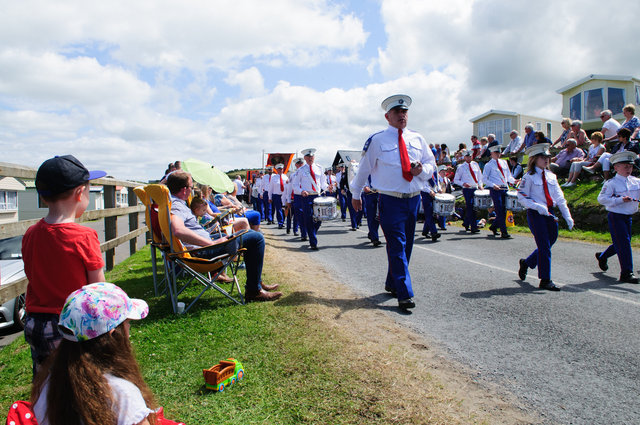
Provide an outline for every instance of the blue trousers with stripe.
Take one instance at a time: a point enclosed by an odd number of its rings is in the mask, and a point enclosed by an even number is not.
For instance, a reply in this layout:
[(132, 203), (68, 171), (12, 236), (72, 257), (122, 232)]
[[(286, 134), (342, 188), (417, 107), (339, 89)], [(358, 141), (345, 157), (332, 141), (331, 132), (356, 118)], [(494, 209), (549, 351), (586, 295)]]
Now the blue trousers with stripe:
[(294, 212), (294, 233), (296, 230), (296, 223), (298, 223), (300, 227), (300, 234), (302, 238), (307, 237), (307, 233), (304, 221), (303, 208), (303, 201), (302, 203), (303, 197), (300, 195), (294, 194), (294, 198), (292, 207)]
[(421, 192), (422, 203), (424, 212), (425, 219), (423, 229), (423, 233), (429, 233), (434, 234), (438, 233), (438, 232), (434, 218), (433, 203), (433, 199), (429, 192)]
[(379, 222), (378, 215), (379, 193), (363, 193), (362, 197), (364, 201), (366, 212), (367, 210), (367, 216), (368, 236), (373, 240), (379, 240)]
[(601, 254), (601, 257), (608, 258), (617, 254), (620, 265), (621, 273), (628, 273), (633, 271), (633, 265), (631, 243), (631, 236), (632, 216), (624, 214), (608, 212), (608, 224), (612, 240), (612, 244)]
[(284, 226), (284, 218), (282, 200), (282, 195), (276, 194), (272, 194), (272, 205), (273, 215), (277, 222), (279, 226)]
[(501, 190), (489, 189), (490, 195), (492, 199), (496, 215), (495, 222), (495, 226), (499, 229), (502, 234), (508, 234), (506, 224), (506, 190)]
[(526, 259), (527, 266), (533, 269), (538, 267), (538, 278), (543, 279), (550, 280), (551, 266), (551, 248), (556, 241), (558, 236), (558, 224), (553, 217), (540, 215), (537, 211), (531, 209), (527, 209), (527, 218), (529, 227), (534, 237), (537, 247)]
[(265, 220), (269, 222), (273, 221), (273, 218), (271, 204), (269, 203), (268, 192), (264, 190), (262, 199), (264, 208), (264, 212)]
[(364, 211), (364, 207), (360, 211), (356, 211), (352, 203), (352, 193), (349, 191), (347, 191), (346, 200), (347, 206), (349, 213), (351, 228), (358, 229), (361, 224)]
[(379, 199), (380, 219), (380, 225), (385, 236), (388, 261), (388, 271), (385, 284), (386, 289), (395, 290), (399, 301), (413, 297), (412, 283), (408, 268), (413, 246), (416, 221), (419, 207), (420, 196), (403, 199), (381, 194)]
[(474, 208), (474, 195), (476, 189), (472, 188), (463, 188), (463, 194), (465, 201), (465, 219), (463, 220), (463, 224), (465, 227), (469, 227), (473, 230), (477, 230), (477, 223), (476, 216)]
[(341, 212), (341, 218), (344, 220), (346, 217), (347, 207), (346, 196), (342, 194), (342, 193), (339, 189), (337, 193), (337, 194)]
[(304, 226), (308, 237), (310, 246), (314, 247), (317, 246), (317, 232), (320, 228), (321, 222), (313, 220), (313, 202), (319, 195), (309, 195), (305, 197), (301, 196), (303, 213), (304, 222)]

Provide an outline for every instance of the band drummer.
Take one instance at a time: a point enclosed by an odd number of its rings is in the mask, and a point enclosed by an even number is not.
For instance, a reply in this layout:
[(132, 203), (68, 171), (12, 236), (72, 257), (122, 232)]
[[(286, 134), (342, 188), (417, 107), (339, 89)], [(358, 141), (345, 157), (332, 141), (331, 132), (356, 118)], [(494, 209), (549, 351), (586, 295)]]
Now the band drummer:
[(538, 268), (538, 276), (540, 280), (539, 288), (551, 291), (560, 291), (559, 287), (555, 285), (551, 279), (551, 249), (558, 236), (558, 222), (553, 213), (553, 205), (557, 206), (561, 212), (567, 224), (569, 230), (573, 229), (574, 222), (563, 193), (554, 174), (548, 169), (551, 155), (549, 151), (550, 143), (535, 144), (525, 151), (529, 158), (527, 170), (518, 189), (518, 200), (527, 210), (527, 221), (536, 243), (537, 248), (525, 259), (520, 259), (518, 273), (521, 280), (525, 280), (529, 268)]
[(640, 179), (631, 175), (637, 156), (632, 150), (612, 154), (609, 159), (616, 172), (616, 176), (605, 182), (598, 197), (598, 202), (606, 207), (609, 229), (613, 243), (603, 252), (596, 252), (596, 258), (602, 271), (608, 270), (607, 259), (612, 256), (617, 254), (620, 265), (620, 282), (637, 284), (640, 280), (633, 274), (633, 264), (631, 244), (631, 237), (632, 215), (638, 211), (638, 199), (640, 199)]
[(459, 165), (456, 171), (453, 183), (462, 187), (463, 194), (465, 201), (465, 217), (463, 224), (466, 230), (472, 233), (479, 233), (474, 206), (474, 198), (476, 189), (483, 189), (483, 184), (482, 173), (478, 164), (472, 160), (472, 152), (467, 149), (464, 153), (465, 162)]
[(485, 166), (483, 172), (483, 182), (489, 190), (493, 203), (496, 217), (490, 229), (495, 237), (500, 229), (501, 238), (506, 239), (512, 237), (507, 233), (506, 220), (506, 197), (508, 186), (516, 183), (505, 160), (500, 159), (501, 148), (498, 144), (489, 148), (491, 159)]
[(415, 228), (420, 199), (420, 191), (436, 168), (435, 158), (424, 138), (419, 133), (407, 129), (408, 110), (412, 101), (410, 97), (405, 95), (394, 95), (384, 100), (381, 105), (389, 125), (386, 129), (372, 135), (365, 143), (358, 172), (351, 185), (353, 197), (352, 204), (357, 211), (362, 209), (361, 194), (370, 174), (372, 186), (379, 192), (379, 210), (380, 224), (387, 242), (388, 270), (385, 285), (386, 290), (397, 296), (400, 309), (414, 308), (412, 283), (408, 268), (413, 245)]
[[(343, 222), (346, 221), (346, 215), (347, 207), (346, 198), (339, 189), (337, 192), (338, 200), (341, 212), (341, 218)], [(345, 164), (341, 162), (337, 164), (336, 181), (340, 182), (343, 174), (346, 172), (345, 168)]]
[(294, 187), (297, 185), (300, 189), (304, 225), (308, 236), (310, 249), (314, 250), (318, 250), (317, 232), (321, 224), (319, 220), (314, 220), (313, 211), (313, 202), (328, 186), (327, 181), (324, 177), (323, 168), (314, 162), (316, 148), (309, 148), (301, 151), (304, 157), (305, 164), (297, 170), (294, 183)]
[[(304, 164), (304, 158), (296, 158), (295, 162), (294, 162), (296, 169), (289, 178), (291, 189), (293, 196), (293, 202), (292, 204), (294, 216), (294, 223), (297, 221), (300, 231), (301, 241), (308, 241), (307, 232), (305, 227), (302, 207), (303, 205), (300, 185), (297, 181), (297, 176), (300, 169)], [(297, 235), (296, 230), (296, 225), (294, 224), (294, 235)]]

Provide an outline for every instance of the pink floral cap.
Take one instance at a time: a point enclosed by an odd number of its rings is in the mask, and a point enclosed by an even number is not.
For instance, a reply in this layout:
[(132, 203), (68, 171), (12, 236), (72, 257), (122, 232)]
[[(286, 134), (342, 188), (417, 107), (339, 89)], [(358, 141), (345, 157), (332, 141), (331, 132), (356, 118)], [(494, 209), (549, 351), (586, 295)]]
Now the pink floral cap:
[(128, 319), (138, 320), (147, 316), (149, 310), (148, 305), (143, 299), (131, 299), (121, 288), (111, 283), (101, 282), (86, 285), (70, 294), (67, 298), (61, 312), (58, 325), (65, 339), (73, 341), (85, 341), (97, 337), (110, 331)]

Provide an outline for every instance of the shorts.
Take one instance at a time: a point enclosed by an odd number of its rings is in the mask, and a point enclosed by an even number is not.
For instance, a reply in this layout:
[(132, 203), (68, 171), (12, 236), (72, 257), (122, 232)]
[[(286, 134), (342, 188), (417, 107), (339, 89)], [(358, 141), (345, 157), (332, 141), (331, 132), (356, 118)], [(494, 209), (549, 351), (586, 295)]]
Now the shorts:
[(26, 341), (30, 346), (33, 365), (33, 374), (35, 378), (38, 367), (44, 363), (52, 352), (57, 348), (62, 338), (62, 334), (58, 327), (59, 315), (46, 313), (28, 313), (26, 317), (24, 332)]

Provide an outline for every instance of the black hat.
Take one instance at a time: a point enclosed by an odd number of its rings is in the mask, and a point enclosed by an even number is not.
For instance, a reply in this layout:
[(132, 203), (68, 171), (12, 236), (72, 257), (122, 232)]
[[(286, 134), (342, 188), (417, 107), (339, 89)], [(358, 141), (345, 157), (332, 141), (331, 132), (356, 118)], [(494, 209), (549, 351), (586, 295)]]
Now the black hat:
[(83, 184), (90, 180), (100, 178), (105, 176), (107, 172), (101, 171), (88, 171), (81, 162), (72, 155), (62, 155), (46, 160), (39, 168), (36, 175), (35, 185), (39, 194), (43, 196), (53, 196), (74, 188)]

